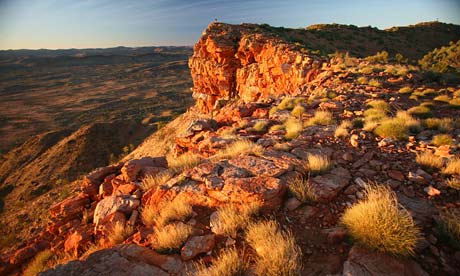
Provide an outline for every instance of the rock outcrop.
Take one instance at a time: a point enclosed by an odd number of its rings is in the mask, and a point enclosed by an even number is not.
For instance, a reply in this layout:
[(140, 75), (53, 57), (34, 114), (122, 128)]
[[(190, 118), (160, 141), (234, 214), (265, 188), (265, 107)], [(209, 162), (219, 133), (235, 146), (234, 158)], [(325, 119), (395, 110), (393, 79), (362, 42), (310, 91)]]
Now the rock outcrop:
[(203, 112), (209, 112), (224, 102), (238, 97), (246, 103), (266, 100), (284, 95), (298, 95), (306, 89), (305, 84), (311, 82), (317, 77), (322, 60), (316, 57), (302, 53), (291, 44), (287, 43), (267, 32), (260, 32), (256, 25), (245, 24), (238, 26), (220, 23), (211, 23), (195, 46), (194, 55), (190, 58), (189, 63), (194, 84), (193, 93), (198, 108)]

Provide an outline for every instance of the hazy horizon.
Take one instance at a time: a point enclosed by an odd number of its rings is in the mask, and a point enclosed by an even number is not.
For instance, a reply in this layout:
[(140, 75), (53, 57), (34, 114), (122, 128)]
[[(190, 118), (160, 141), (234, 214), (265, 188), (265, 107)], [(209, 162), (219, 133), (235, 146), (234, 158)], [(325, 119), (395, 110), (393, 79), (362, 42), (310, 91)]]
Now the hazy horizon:
[(216, 19), (221, 22), (236, 24), (243, 23), (266, 23), (271, 25), (295, 28), (324, 23), (350, 24), (360, 26), (371, 26), (385, 29), (394, 26), (405, 26), (428, 21), (438, 21), (446, 23), (460, 24), (460, 2), (453, 0), (411, 0), (404, 3), (394, 0), (365, 1), (361, 0), (344, 1), (336, 0), (321, 1), (317, 0), (301, 1), (288, 0), (283, 2), (271, 0), (226, 1), (222, 0), (152, 0), (131, 1), (85, 0), (81, 1), (59, 0), (0, 0), (0, 50), (79, 49), (125, 47), (176, 46), (191, 46), (196, 42), (207, 25)]

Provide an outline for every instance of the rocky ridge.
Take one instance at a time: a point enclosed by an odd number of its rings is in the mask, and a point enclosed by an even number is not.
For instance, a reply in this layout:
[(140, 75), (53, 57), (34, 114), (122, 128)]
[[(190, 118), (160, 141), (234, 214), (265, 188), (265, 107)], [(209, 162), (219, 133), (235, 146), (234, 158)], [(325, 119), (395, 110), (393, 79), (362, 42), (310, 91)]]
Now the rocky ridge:
[[(83, 179), (79, 193), (50, 207), (51, 220), (46, 230), (16, 250), (2, 256), (2, 273), (14, 272), (39, 252), (49, 248), (55, 252), (69, 252), (81, 259), (47, 270), (43, 275), (81, 274), (88, 275), (116, 272), (122, 275), (184, 275), (193, 262), (200, 260), (211, 264), (221, 249), (233, 246), (244, 247), (244, 242), (237, 237), (226, 237), (213, 227), (216, 208), (232, 203), (243, 205), (258, 202), (261, 206), (261, 217), (276, 219), (283, 227), (291, 229), (303, 253), (303, 275), (455, 275), (459, 273), (460, 252), (442, 239), (438, 231), (439, 211), (444, 208), (458, 209), (459, 192), (446, 184), (447, 178), (437, 171), (427, 171), (414, 161), (416, 153), (429, 152), (450, 160), (458, 156), (459, 131), (458, 124), (448, 131), (456, 141), (450, 146), (433, 146), (429, 141), (436, 131), (428, 129), (402, 140), (380, 136), (359, 126), (351, 127), (344, 136), (334, 135), (342, 120), (361, 120), (370, 99), (384, 99), (395, 109), (407, 110), (420, 103), (397, 91), (409, 84), (413, 89), (426, 88), (442, 91), (453, 98), (459, 97), (456, 88), (425, 80), (422, 72), (415, 70), (399, 75), (386, 70), (376, 70), (368, 74), (360, 73), (361, 67), (373, 65), (362, 59), (353, 59), (352, 64), (346, 65), (342, 57), (327, 58), (303, 53), (290, 44), (266, 33), (252, 33), (251, 27), (212, 23), (195, 46), (195, 51), (189, 62), (194, 83), (193, 93), (197, 106), (183, 115), (182, 128), (173, 139), (171, 153), (179, 157), (188, 154), (198, 156), (200, 160), (182, 170), (174, 170), (170, 157), (149, 154), (141, 149), (153, 145), (142, 145), (122, 162), (95, 170)], [(344, 210), (362, 198), (364, 185), (368, 180), (389, 185), (396, 193), (401, 204), (408, 209), (423, 233), (414, 257), (405, 259), (369, 250), (346, 239), (346, 231), (340, 227), (339, 219)], [(193, 230), (179, 251), (161, 252), (152, 242), (157, 234), (154, 227), (147, 225), (140, 215), (148, 207), (159, 213), (163, 207), (178, 198), (185, 198), (193, 207), (193, 214), (185, 220), (172, 222), (173, 227), (190, 226)], [(302, 203), (289, 192), (289, 184), (297, 175), (305, 173), (305, 164), (311, 154), (326, 156), (334, 164), (326, 171), (308, 178), (316, 193), (315, 202)], [(250, 141), (262, 151), (251, 154), (219, 155), (227, 146), (239, 140)], [(117, 222), (134, 228), (120, 245), (113, 247), (110, 236)], [(294, 137), (286, 137), (287, 128), (273, 127), (283, 125), (292, 116), (304, 125)], [(167, 172), (172, 172), (170, 178), (149, 189), (142, 188), (143, 179)], [(434, 117), (460, 118), (458, 109), (445, 108), (431, 110)], [(309, 123), (318, 110), (331, 112), (333, 118), (327, 123)], [(296, 99), (302, 108), (301, 114), (291, 115), (291, 109), (279, 106)], [(92, 243), (103, 249), (91, 254), (84, 253)], [(358, 81), (363, 77), (379, 80), (378, 86)], [(244, 255), (255, 254), (245, 250)]]

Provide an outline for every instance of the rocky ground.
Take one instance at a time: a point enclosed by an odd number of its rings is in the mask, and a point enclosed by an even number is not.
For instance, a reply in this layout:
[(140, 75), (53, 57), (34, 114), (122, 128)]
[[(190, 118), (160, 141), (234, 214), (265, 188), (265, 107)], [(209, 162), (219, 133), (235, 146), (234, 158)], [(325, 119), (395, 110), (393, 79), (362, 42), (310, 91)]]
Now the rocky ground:
[[(257, 248), (252, 248), (244, 239), (244, 228), (233, 235), (228, 235), (219, 230), (218, 208), (231, 204), (246, 206), (256, 202), (261, 209), (255, 221), (276, 220), (283, 229), (291, 231), (302, 253), (300, 275), (458, 275), (460, 271), (460, 250), (442, 231), (444, 209), (458, 212), (460, 207), (458, 183), (459, 169), (447, 170), (446, 166), (459, 158), (459, 83), (457, 79), (446, 81), (429, 79), (416, 66), (400, 63), (352, 58), (342, 55), (322, 57), (304, 53), (294, 46), (266, 33), (253, 33), (249, 27), (212, 23), (202, 36), (189, 63), (193, 77), (196, 106), (171, 124), (181, 125), (174, 136), (149, 138), (121, 163), (95, 170), (83, 179), (79, 193), (50, 207), (51, 219), (46, 230), (27, 242), (2, 254), (2, 273), (18, 273), (39, 252), (50, 249), (57, 253), (68, 252), (72, 257), (61, 258), (60, 264), (41, 275), (79, 274), (83, 275), (116, 274), (123, 275), (184, 275), (200, 260), (207, 265), (212, 264), (224, 249), (236, 247), (249, 264), (248, 275), (256, 264)], [(414, 256), (397, 256), (370, 249), (350, 237), (340, 220), (345, 210), (363, 198), (367, 182), (388, 186), (396, 193), (399, 204), (409, 211), (421, 233)], [(176, 199), (184, 199), (194, 210), (182, 219), (152, 226), (143, 213), (147, 210), (158, 213)], [(162, 229), (190, 228), (184, 243), (172, 250), (161, 250), (156, 244)], [(307, 201), (300, 200), (292, 191), (292, 181), (299, 175), (306, 176), (315, 196)], [(395, 124), (385, 131), (380, 128), (386, 122), (371, 119), (370, 109), (389, 120), (404, 110), (403, 130), (393, 132), (401, 125)], [(416, 156), (428, 152), (443, 161), (440, 168), (429, 168), (416, 161)], [(322, 156), (331, 164), (317, 173), (306, 165), (311, 155)], [(113, 239), (113, 229), (120, 223), (133, 230), (116, 243)], [(152, 142), (160, 138), (171, 139), (171, 146), (160, 155)], [(227, 150), (229, 146), (240, 140), (249, 141), (250, 148)], [(428, 118), (446, 118), (446, 127), (434, 127)], [(438, 134), (449, 135), (442, 144), (432, 139)], [(430, 110), (423, 112), (414, 108), (424, 103)], [(148, 177), (158, 181), (146, 187)]]

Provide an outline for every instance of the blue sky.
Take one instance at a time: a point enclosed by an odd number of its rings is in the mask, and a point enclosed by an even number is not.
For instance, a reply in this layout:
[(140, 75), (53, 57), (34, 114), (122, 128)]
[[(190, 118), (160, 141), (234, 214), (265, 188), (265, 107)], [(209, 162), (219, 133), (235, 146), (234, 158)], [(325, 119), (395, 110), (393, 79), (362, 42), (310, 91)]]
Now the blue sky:
[(267, 23), (274, 26), (303, 27), (318, 23), (333, 23), (352, 24), (360, 26), (375, 26), (381, 28), (413, 24), (423, 21), (432, 21), (437, 19), (443, 22), (460, 24), (460, 0), (305, 0), (301, 1), (287, 0), (240, 0), (236, 1), (224, 0), (113, 0), (0, 0), (0, 49), (78, 48), (125, 46), (188, 45), (193, 45), (207, 25), (216, 18), (220, 21), (230, 23)]

